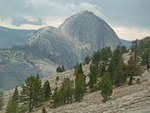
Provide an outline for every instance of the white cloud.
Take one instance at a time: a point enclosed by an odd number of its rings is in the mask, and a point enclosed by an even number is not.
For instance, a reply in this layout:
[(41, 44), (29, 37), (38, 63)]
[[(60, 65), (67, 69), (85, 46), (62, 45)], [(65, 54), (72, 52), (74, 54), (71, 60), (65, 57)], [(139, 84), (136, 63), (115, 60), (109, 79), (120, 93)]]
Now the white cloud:
[(142, 39), (143, 37), (150, 36), (150, 30), (148, 29), (144, 29), (132, 27), (124, 27), (120, 26), (116, 26), (114, 27), (113, 28), (115, 32), (116, 32), (119, 37), (119, 38), (128, 40), (132, 40), (130, 41), (137, 39)]
[[(39, 15), (39, 14), (43, 16), (45, 15), (46, 16), (54, 16), (56, 17), (61, 16), (65, 17), (63, 16), (70, 16), (70, 14), (76, 13), (80, 11), (87, 10), (92, 11), (92, 12), (100, 14), (101, 8), (101, 7), (95, 4), (92, 4), (88, 2), (71, 3), (63, 3), (55, 1), (45, 0), (26, 0), (24, 7), (27, 8), (32, 8), (32, 11), (33, 9), (35, 13)], [(59, 14), (61, 15), (56, 15)], [(33, 15), (35, 15), (34, 13)]]
[[(147, 29), (142, 29), (145, 28), (149, 25), (148, 20), (149, 22), (149, 10), (145, 8), (149, 8), (148, 3), (146, 2), (140, 2), (140, 4), (134, 0), (135, 1), (127, 0), (123, 2), (120, 2), (120, 0), (112, 0), (114, 1), (106, 0), (99, 0), (95, 1), (87, 0), (38, 0), (0, 0), (0, 8), (1, 6), (0, 15), (0, 26), (11, 27), (9, 28), (26, 29), (37, 29), (41, 27), (48, 26), (53, 26), (58, 27), (66, 18), (84, 10), (88, 10), (91, 11), (97, 15), (105, 20), (108, 20), (108, 23), (112, 23), (110, 25), (114, 26), (113, 28), (116, 32), (120, 38), (131, 40), (138, 38), (141, 38), (145, 36), (150, 35), (149, 28), (147, 27)], [(132, 28), (127, 26), (135, 26)], [(130, 5), (127, 4), (130, 3)], [(136, 4), (131, 4), (134, 3)], [(116, 22), (117, 24), (114, 23)], [(128, 27), (123, 27), (126, 26)]]
[[(18, 9), (17, 13), (13, 12), (5, 18), (7, 20), (9, 17), (10, 19), (8, 27), (9, 26), (14, 27), (15, 24), (17, 26), (14, 28), (24, 28), (23, 26), (31, 24), (30, 27), (35, 28), (35, 29), (39, 28), (39, 25), (42, 24), (41, 27), (46, 26), (53, 26), (57, 27), (61, 24), (62, 24), (64, 20), (68, 17), (72, 16), (72, 15), (80, 12), (86, 10), (94, 12), (95, 14), (100, 16), (102, 15), (101, 11), (101, 7), (97, 5), (86, 2), (72, 3), (67, 3), (67, 2), (62, 4), (62, 3), (56, 1), (44, 0), (23, 0), (19, 1), (24, 3), (24, 5), (21, 3), (19, 3), (23, 5), (22, 8), (23, 9)], [(6, 22), (3, 23), (0, 23), (0, 25), (3, 25), (5, 23), (5, 26), (7, 26)], [(38, 20), (41, 19), (41, 21)], [(14, 25), (9, 25), (12, 24)], [(16, 27), (19, 26), (21, 27)]]

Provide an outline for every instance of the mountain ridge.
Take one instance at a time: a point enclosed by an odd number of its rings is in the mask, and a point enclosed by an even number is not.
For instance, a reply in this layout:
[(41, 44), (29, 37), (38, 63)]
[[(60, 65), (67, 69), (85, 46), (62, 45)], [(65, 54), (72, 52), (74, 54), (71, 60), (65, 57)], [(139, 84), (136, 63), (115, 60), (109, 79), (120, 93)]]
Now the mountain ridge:
[(29, 30), (17, 29), (13, 29), (0, 26), (0, 48), (10, 48), (14, 45), (21, 45), (25, 43), (32, 35), (35, 31), (36, 30)]
[[(4, 67), (0, 69), (0, 78), (3, 78), (3, 74), (8, 78), (13, 78), (11, 79), (16, 81), (13, 81), (19, 85), (23, 83), (19, 80), (19, 77), (23, 77), (22, 78), (30, 76), (29, 74), (35, 75), (39, 72), (40, 77), (47, 76), (51, 75), (56, 73), (56, 69), (58, 65), (63, 65), (68, 69), (72, 69), (78, 62), (82, 62), (86, 56), (90, 56), (94, 53), (93, 52), (101, 49), (104, 47), (109, 46), (113, 49), (117, 46), (121, 44), (119, 38), (109, 25), (108, 25), (102, 21), (96, 19), (100, 19), (95, 15), (87, 11), (77, 14), (76, 19), (74, 19), (74, 14), (72, 17), (73, 24), (71, 23), (63, 23), (70, 27), (66, 27), (68, 28), (62, 26), (58, 28), (52, 27), (50, 26), (42, 28), (35, 32), (29, 40), (24, 44), (20, 46), (15, 46), (6, 52), (2, 50), (0, 54), (0, 62), (4, 62), (6, 64), (0, 63), (0, 67)], [(7, 84), (7, 88), (5, 86), (5, 89), (11, 89), (9, 88), (15, 87), (15, 84)], [(1, 82), (2, 86), (1, 89), (4, 89), (5, 84), (8, 79), (4, 79), (6, 80)], [(67, 30), (71, 27), (72, 31)], [(11, 72), (9, 71), (4, 71), (7, 70), (11, 70)], [(8, 60), (8, 62), (5, 62), (5, 60)], [(90, 24), (89, 22), (90, 19)], [(21, 68), (16, 68), (19, 67)]]

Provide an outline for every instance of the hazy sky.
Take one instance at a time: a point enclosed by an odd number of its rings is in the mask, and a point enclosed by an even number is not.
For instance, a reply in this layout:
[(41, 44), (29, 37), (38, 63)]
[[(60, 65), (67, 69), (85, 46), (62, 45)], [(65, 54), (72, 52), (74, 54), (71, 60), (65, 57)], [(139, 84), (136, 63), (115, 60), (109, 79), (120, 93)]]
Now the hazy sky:
[(150, 37), (150, 0), (0, 0), (0, 26), (3, 26), (11, 28), (24, 29), (37, 29), (44, 26), (55, 26), (57, 27), (68, 17), (82, 11), (87, 10), (94, 12), (95, 14), (105, 20), (115, 31), (119, 37), (123, 39), (132, 40), (138, 38), (142, 38), (149, 35)]

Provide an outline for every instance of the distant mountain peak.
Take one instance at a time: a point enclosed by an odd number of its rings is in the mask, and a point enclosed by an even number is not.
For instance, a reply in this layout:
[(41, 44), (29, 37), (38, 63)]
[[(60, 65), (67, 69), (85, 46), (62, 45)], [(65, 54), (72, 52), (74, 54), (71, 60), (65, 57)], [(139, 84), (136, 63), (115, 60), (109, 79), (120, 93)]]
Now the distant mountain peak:
[(84, 19), (83, 23), (84, 22), (90, 18), (96, 18), (96, 16), (93, 12), (87, 11), (83, 11), (81, 12), (80, 12), (66, 19), (63, 24), (62, 23), (59, 27), (60, 29), (63, 25), (64, 27), (66, 23), (67, 24), (72, 21), (77, 20), (79, 20), (79, 18), (82, 19), (80, 18)]
[(92, 51), (96, 49), (101, 49), (106, 46), (111, 46), (112, 50), (114, 50), (116, 46), (116, 45), (121, 44), (119, 39), (115, 32), (113, 30), (104, 20), (97, 16), (92, 12), (88, 11), (85, 11), (81, 12), (72, 16), (65, 20), (65, 21), (59, 28), (61, 32), (68, 35), (74, 39), (78, 40), (83, 43), (85, 43), (89, 45), (91, 44), (94, 47), (90, 48), (92, 49)]

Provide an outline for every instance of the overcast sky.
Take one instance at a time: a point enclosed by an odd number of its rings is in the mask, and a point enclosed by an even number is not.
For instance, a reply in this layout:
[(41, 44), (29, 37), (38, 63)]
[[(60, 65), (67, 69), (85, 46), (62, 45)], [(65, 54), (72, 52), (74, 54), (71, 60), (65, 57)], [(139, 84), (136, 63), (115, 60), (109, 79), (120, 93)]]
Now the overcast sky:
[(53, 26), (57, 27), (68, 17), (82, 11), (86, 10), (91, 11), (106, 21), (115, 31), (120, 38), (130, 40), (142, 38), (149, 35), (150, 37), (150, 0), (0, 0), (0, 26), (3, 26), (11, 28), (24, 29), (37, 29), (41, 27), (48, 26)]

